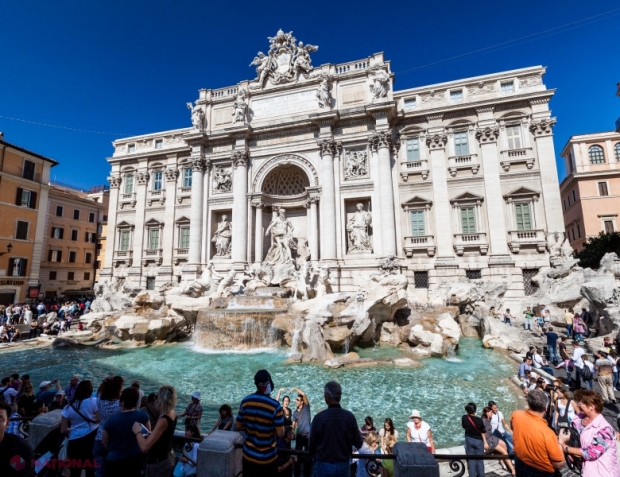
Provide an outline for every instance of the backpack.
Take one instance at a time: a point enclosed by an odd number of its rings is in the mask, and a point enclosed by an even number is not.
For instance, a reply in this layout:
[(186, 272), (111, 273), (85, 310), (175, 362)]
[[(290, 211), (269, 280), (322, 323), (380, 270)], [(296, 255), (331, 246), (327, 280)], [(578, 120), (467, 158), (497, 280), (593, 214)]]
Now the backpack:
[(584, 363), (584, 366), (581, 373), (582, 379), (586, 381), (592, 380), (593, 378), (592, 372), (588, 365)]
[(0, 402), (6, 402), (5, 394), (6, 392), (9, 388), (9, 386), (6, 387), (0, 391)]
[[(583, 459), (577, 456), (571, 455), (565, 453), (566, 463), (570, 470), (581, 475), (582, 471)], [(565, 444), (569, 447), (574, 447), (581, 448), (580, 434), (578, 430), (571, 426), (565, 430), (570, 432), (570, 440)], [(566, 432), (563, 428), (560, 432)]]

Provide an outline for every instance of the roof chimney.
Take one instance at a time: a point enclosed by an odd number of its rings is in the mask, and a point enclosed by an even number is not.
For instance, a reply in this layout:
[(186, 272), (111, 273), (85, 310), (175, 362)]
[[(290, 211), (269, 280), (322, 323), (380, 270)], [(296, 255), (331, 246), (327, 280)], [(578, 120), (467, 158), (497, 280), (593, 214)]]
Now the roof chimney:
[(4, 134), (1, 130), (0, 132), (0, 141), (3, 141), (4, 139)]

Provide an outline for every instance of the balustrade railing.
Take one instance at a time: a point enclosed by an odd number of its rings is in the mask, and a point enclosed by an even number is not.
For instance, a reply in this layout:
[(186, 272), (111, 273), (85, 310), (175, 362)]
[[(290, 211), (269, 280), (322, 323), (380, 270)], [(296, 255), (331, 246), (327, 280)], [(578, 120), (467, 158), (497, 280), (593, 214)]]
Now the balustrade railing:
[(351, 63), (340, 64), (335, 66), (335, 70), (336, 74), (341, 74), (346, 73), (352, 71), (368, 69), (370, 63), (366, 60), (359, 60), (361, 61), (349, 62)]

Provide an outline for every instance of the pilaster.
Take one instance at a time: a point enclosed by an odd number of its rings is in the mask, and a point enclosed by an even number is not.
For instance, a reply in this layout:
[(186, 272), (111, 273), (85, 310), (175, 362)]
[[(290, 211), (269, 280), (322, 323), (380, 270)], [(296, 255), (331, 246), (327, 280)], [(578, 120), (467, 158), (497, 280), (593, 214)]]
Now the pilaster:
[(136, 194), (135, 221), (135, 230), (133, 236), (133, 259), (132, 266), (128, 273), (136, 277), (132, 281), (136, 281), (141, 285), (140, 278), (142, 274), (142, 260), (144, 248), (144, 235), (146, 199), (149, 178), (149, 173), (144, 169), (140, 169), (134, 174)]
[(248, 166), (249, 154), (246, 148), (238, 150), (234, 150), (231, 155), (233, 167), (233, 224), (232, 247), (231, 256), (234, 269), (243, 270), (247, 264), (248, 260), (247, 254), (248, 246), (248, 200), (247, 196), (248, 188)]
[(336, 250), (336, 233), (337, 233), (335, 220), (336, 214), (335, 191), (334, 164), (333, 158), (336, 151), (337, 145), (332, 138), (319, 140), (318, 144), (321, 161), (321, 175), (322, 189), (323, 193), (321, 199), (321, 260), (329, 260), (334, 261), (337, 259)]
[(100, 275), (102, 279), (106, 276), (109, 280), (112, 277), (114, 264), (113, 261), (114, 251), (118, 248), (117, 230), (116, 226), (117, 220), (117, 215), (118, 201), (122, 179), (119, 174), (113, 174), (107, 178), (110, 185), (107, 228), (106, 237), (106, 245), (104, 259), (102, 269)]

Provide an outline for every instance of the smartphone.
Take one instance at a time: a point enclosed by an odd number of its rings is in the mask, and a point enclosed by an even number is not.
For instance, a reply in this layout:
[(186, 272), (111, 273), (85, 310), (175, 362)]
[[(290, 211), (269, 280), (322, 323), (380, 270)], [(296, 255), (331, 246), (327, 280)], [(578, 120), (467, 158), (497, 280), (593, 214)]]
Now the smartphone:
[(151, 432), (142, 424), (140, 424), (142, 434), (145, 436), (148, 436)]

